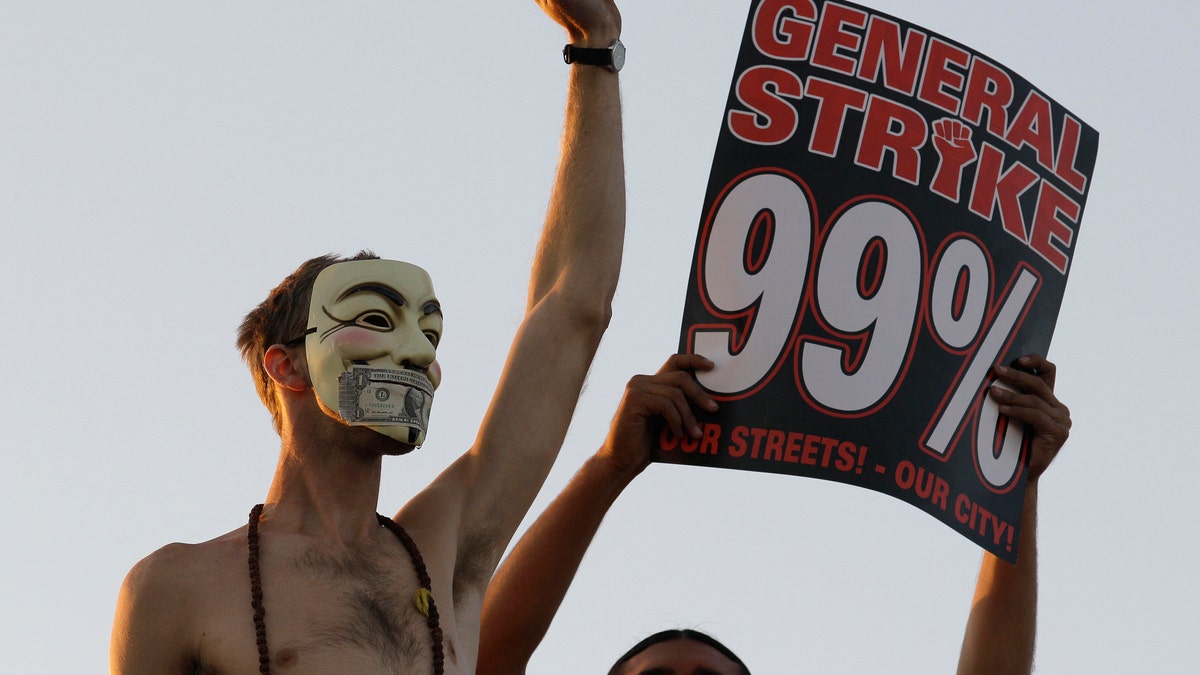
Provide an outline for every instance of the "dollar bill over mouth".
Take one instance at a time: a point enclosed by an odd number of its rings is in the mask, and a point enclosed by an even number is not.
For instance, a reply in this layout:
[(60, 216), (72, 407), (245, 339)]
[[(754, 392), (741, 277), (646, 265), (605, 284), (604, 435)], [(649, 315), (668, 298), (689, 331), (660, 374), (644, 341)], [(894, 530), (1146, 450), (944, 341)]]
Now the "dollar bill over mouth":
[(355, 365), (339, 376), (339, 413), (346, 422), (353, 425), (405, 425), (424, 432), (427, 428), (433, 393), (433, 385), (422, 372), (406, 369), (390, 369)]

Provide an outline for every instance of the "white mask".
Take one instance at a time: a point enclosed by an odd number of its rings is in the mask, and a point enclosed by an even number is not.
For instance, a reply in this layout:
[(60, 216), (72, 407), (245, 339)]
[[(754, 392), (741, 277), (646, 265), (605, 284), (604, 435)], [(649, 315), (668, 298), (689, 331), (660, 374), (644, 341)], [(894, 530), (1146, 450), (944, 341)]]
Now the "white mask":
[(305, 344), (310, 378), (319, 400), (328, 408), (337, 411), (347, 424), (364, 426), (402, 442), (419, 446), (425, 439), (434, 390), (440, 382), (440, 370), (434, 358), (443, 331), (442, 314), (428, 273), (413, 264), (388, 260), (360, 260), (335, 263), (320, 272), (313, 285)]

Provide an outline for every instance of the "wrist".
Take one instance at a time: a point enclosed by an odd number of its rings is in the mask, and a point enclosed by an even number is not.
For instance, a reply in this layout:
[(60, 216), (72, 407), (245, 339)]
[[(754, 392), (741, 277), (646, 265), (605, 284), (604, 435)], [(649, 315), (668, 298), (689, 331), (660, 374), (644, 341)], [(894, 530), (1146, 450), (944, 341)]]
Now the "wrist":
[(570, 43), (574, 46), (584, 48), (593, 48), (597, 49), (606, 48), (613, 44), (620, 36), (620, 30), (608, 31), (596, 32), (576, 38), (571, 39)]
[(621, 37), (621, 25), (619, 17), (612, 20), (603, 21), (594, 26), (586, 28), (568, 27), (567, 31), (570, 43), (575, 46), (585, 48), (606, 48)]
[(615, 40), (604, 47), (596, 48), (583, 47), (578, 44), (570, 43), (564, 46), (562, 54), (565, 62), (569, 64), (579, 64), (587, 66), (604, 68), (614, 73), (620, 72), (625, 62), (625, 47), (619, 40)]
[(604, 478), (606, 482), (618, 485), (622, 488), (629, 484), (633, 479), (643, 471), (648, 464), (648, 461), (633, 462), (618, 456), (606, 446), (600, 449), (589, 461)]
[(1025, 490), (1023, 503), (1025, 509), (1036, 508), (1038, 497), (1039, 482), (1037, 478), (1032, 478), (1027, 481)]

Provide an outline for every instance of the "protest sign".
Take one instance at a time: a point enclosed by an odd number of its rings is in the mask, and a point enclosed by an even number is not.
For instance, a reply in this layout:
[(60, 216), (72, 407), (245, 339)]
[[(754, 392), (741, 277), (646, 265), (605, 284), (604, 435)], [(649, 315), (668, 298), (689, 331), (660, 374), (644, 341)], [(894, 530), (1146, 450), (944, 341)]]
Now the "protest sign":
[(685, 442), (663, 434), (655, 460), (789, 474), (844, 482), (892, 495), (922, 509), (1005, 560), (1014, 560), (1024, 490), (1025, 430), (1004, 418), (986, 394), (992, 367), (1028, 353), (1047, 353), (1074, 253), (1097, 150), (1098, 132), (1005, 66), (948, 38), (859, 5), (813, 0), (758, 0), (752, 3), (713, 160), (685, 303), (680, 350), (707, 356), (718, 364), (698, 379), (722, 403), (719, 414), (702, 416), (703, 439)]

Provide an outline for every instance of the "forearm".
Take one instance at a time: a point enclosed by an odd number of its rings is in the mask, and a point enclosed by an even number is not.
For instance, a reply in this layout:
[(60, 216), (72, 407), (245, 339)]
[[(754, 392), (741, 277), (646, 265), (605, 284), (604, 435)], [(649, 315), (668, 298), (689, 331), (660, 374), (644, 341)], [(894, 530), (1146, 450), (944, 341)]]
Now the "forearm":
[(988, 553), (983, 561), (961, 651), (958, 671), (959, 675), (1031, 673), (1035, 647), (1037, 604), (1037, 540), (1036, 533), (1038, 485), (1036, 479), (1027, 486), (1021, 524), (1017, 564), (1011, 565)]
[[(615, 290), (620, 266), (625, 224), (625, 192), (621, 112), (618, 75), (606, 68), (586, 65), (571, 65), (566, 113), (558, 169), (531, 278), (529, 305), (534, 306), (552, 290), (568, 294), (569, 306), (598, 311), (606, 318), (608, 305)], [(616, 36), (618, 28), (594, 32), (588, 40), (579, 39), (579, 43), (610, 43)]]
[(522, 672), (546, 633), (605, 514), (637, 472), (619, 470), (600, 456), (592, 456), (512, 550), (488, 586), (483, 607), (478, 668), (478, 675), (504, 675)]

